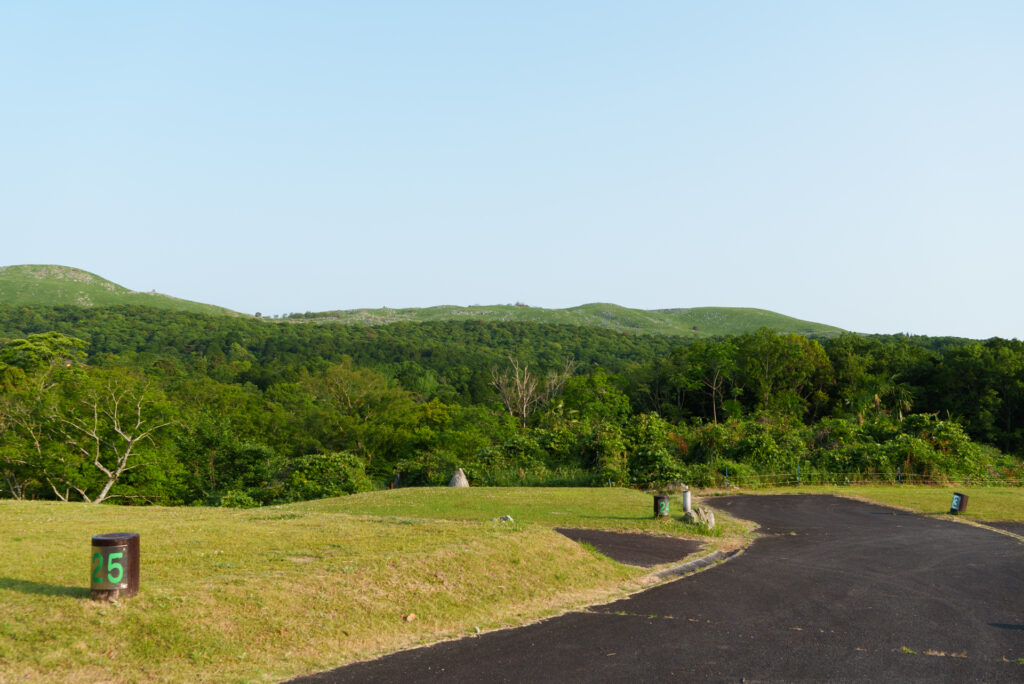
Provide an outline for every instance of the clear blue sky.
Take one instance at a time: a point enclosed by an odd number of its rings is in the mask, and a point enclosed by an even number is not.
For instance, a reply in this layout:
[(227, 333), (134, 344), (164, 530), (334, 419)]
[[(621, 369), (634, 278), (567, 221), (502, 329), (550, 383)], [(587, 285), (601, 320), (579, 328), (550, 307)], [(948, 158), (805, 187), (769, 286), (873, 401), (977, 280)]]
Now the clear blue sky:
[(558, 2), (35, 2), (12, 0), (0, 8), (0, 264), (51, 263), (78, 266), (123, 285), (265, 314), (351, 308), (513, 303), (561, 308), (599, 300), (639, 308), (754, 306), (859, 331), (1024, 338), (1019, 265), (1024, 249), (1024, 2), (996, 1)]

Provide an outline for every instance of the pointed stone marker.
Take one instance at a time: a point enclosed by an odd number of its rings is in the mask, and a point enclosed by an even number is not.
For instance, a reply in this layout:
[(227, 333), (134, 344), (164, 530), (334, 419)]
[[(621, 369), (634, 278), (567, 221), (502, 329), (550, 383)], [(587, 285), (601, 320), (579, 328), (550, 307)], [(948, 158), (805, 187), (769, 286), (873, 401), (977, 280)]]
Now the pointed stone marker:
[(452, 477), (448, 485), (450, 487), (469, 487), (470, 485), (466, 476), (462, 469), (459, 467)]

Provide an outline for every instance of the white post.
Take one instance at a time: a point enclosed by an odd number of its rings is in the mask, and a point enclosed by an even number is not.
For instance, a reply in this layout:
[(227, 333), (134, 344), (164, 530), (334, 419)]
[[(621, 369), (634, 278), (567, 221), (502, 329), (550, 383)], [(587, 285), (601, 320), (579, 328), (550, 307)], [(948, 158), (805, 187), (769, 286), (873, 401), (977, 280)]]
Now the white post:
[(684, 512), (692, 512), (691, 501), (691, 493), (688, 487), (682, 492)]

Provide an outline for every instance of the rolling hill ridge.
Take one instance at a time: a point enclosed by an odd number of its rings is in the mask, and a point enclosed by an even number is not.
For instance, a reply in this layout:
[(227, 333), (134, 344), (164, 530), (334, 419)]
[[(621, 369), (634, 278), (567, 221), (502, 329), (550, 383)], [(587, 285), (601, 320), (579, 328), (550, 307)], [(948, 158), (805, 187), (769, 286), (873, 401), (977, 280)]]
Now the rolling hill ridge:
[(841, 328), (803, 320), (756, 308), (708, 307), (649, 310), (634, 309), (608, 303), (592, 303), (564, 309), (549, 309), (519, 305), (470, 306), (443, 306), (395, 309), (388, 308), (347, 310), (305, 314), (297, 317), (304, 320), (331, 321), (349, 324), (376, 325), (400, 322), (416, 322), (458, 320), (475, 320), (499, 322), (532, 322), (604, 328), (629, 332), (688, 337), (707, 337), (740, 334), (766, 327), (782, 332), (818, 337), (832, 337), (844, 332)]
[[(740, 334), (765, 326), (781, 332), (817, 337), (832, 337), (844, 332), (838, 327), (794, 318), (762, 309), (725, 307), (705, 307), (650, 310), (634, 309), (608, 303), (593, 303), (564, 309), (548, 309), (523, 305), (463, 306), (439, 306), (423, 308), (388, 308), (343, 310), (289, 315), (288, 322), (329, 323), (376, 326), (402, 322), (410, 323), (444, 321), (527, 322), (602, 328), (625, 332), (698, 338)], [(16, 265), (0, 267), (0, 304), (11, 306), (65, 306), (100, 307), (135, 305), (211, 315), (244, 316), (227, 308), (177, 298), (153, 292), (145, 293), (131, 290), (84, 270), (61, 265)]]
[(242, 314), (222, 307), (181, 299), (154, 292), (145, 293), (131, 290), (94, 274), (77, 268), (58, 265), (13, 265), (0, 267), (0, 303), (10, 306), (80, 306), (89, 308), (125, 305), (134, 305), (213, 315), (225, 315), (238, 316)]

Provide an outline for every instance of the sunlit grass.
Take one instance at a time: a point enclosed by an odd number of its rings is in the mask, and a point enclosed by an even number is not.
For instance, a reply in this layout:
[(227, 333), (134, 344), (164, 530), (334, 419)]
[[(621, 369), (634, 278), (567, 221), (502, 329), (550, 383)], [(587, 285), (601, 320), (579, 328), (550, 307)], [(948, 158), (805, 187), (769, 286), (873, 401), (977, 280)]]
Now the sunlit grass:
[(295, 504), (293, 510), (328, 512), (378, 516), (480, 521), (510, 515), (518, 523), (538, 524), (547, 526), (588, 527), (615, 530), (639, 530), (677, 534), (685, 534), (694, 530), (681, 522), (682, 509), (678, 497), (674, 497), (670, 518), (653, 518), (653, 496), (636, 490), (620, 488), (576, 488), (484, 487), (462, 488), (435, 487), (431, 488), (405, 488)]
[[(654, 520), (651, 496), (639, 492), (613, 489), (434, 489), (397, 490), (264, 509), (144, 508), (0, 500), (0, 681), (276, 681), (427, 642), (529, 621), (621, 595), (641, 587), (646, 570), (619, 565), (551, 531), (551, 526), (576, 526), (693, 536), (693, 530), (677, 519)], [(97, 533), (133, 531), (141, 535), (141, 585), (139, 595), (118, 605), (91, 602), (88, 591), (90, 538)], [(492, 522), (501, 515), (512, 515), (514, 523)]]

